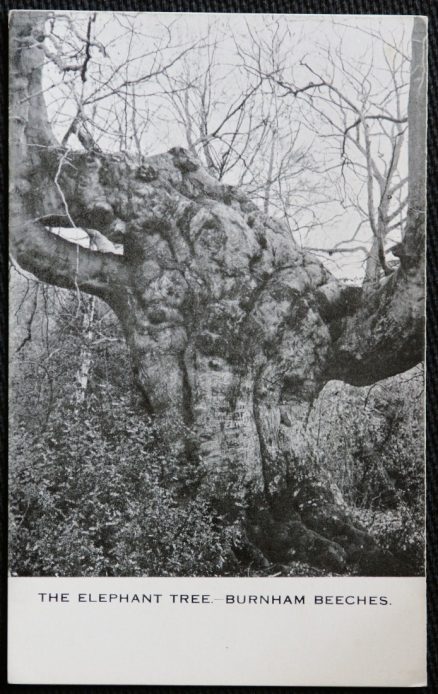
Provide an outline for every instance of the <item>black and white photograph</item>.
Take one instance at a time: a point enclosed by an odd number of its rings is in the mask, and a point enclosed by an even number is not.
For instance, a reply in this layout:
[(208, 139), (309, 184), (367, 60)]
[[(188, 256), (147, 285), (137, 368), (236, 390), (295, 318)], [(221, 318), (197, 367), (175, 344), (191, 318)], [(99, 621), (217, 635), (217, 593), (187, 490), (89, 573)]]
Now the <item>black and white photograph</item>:
[(424, 577), (424, 376), (427, 58), (427, 18), (410, 16), (13, 11), (10, 16), (9, 375), (9, 572), (12, 577)]

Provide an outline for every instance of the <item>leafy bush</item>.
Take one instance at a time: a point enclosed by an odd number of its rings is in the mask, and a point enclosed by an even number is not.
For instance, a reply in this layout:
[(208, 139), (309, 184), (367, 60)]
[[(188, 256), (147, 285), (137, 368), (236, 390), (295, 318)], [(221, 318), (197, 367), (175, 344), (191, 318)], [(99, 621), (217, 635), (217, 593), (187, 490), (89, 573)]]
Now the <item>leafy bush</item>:
[(322, 471), (326, 471), (338, 488), (348, 511), (376, 540), (382, 549), (390, 551), (400, 564), (401, 570), (420, 574), (424, 569), (424, 479), (422, 373), (421, 366), (410, 371), (367, 388), (355, 388), (336, 382), (329, 383), (321, 395), (309, 428), (309, 441), (306, 466), (315, 471), (316, 479), (322, 479)]
[(39, 439), (22, 429), (16, 431), (11, 444), (10, 516), (10, 569), (17, 575), (99, 575), (104, 576), (177, 575), (225, 575), (234, 562), (231, 547), (237, 525), (226, 525), (215, 512), (209, 499), (196, 493), (196, 485), (202, 478), (202, 470), (194, 463), (182, 466), (177, 453), (164, 443), (160, 422), (141, 416), (125, 397), (110, 398), (108, 390), (99, 397), (89, 400), (86, 408), (58, 410), (52, 417), (45, 432)]
[(422, 575), (424, 571), (424, 514), (420, 503), (414, 510), (401, 501), (395, 511), (372, 511), (364, 509), (357, 509), (353, 511), (354, 515), (376, 540), (381, 548), (390, 552), (397, 559), (407, 575)]

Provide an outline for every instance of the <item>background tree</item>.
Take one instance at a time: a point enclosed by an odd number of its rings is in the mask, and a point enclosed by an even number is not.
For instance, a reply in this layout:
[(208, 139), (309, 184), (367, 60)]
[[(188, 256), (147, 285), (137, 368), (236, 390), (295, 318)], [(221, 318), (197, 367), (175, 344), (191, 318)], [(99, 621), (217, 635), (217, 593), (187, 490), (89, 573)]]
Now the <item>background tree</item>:
[[(409, 87), (410, 53), (407, 32), (394, 36), (392, 28), (375, 22), (370, 25), (363, 21), (345, 23), (333, 17), (330, 32), (319, 31), (321, 19), (310, 18), (309, 23), (319, 38), (305, 42), (298, 40), (292, 26), (286, 23), (277, 28), (275, 46), (259, 42), (245, 53), (245, 69), (277, 86), (279, 98), (297, 110), (295, 116), (316, 149), (319, 162), (319, 176), (323, 177), (338, 206), (337, 212), (345, 229), (351, 226), (350, 233), (333, 240), (325, 239), (327, 246), (312, 247), (317, 236), (307, 233), (304, 242), (305, 247), (329, 258), (343, 254), (362, 254), (366, 283), (378, 281), (382, 273), (391, 274), (385, 258), (389, 246), (396, 244), (389, 236), (397, 231), (399, 240), (406, 218), (407, 190), (407, 106)], [(293, 41), (297, 58), (294, 62), (287, 59), (287, 51)], [(372, 37), (372, 45), (366, 37)]]

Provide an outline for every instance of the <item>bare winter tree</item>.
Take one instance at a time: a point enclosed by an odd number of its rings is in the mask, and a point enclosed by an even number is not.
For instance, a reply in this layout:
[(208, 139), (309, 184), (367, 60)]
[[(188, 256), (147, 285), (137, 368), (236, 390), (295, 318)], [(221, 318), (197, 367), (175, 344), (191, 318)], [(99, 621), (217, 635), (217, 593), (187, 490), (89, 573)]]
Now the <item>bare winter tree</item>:
[[(264, 78), (277, 87), (279, 99), (298, 109), (294, 115), (314, 139), (321, 162), (317, 175), (323, 180), (323, 173), (336, 178), (335, 187), (326, 177), (325, 182), (340, 207), (340, 211), (349, 212), (345, 219), (352, 229), (350, 234), (316, 249), (306, 238), (305, 247), (327, 257), (353, 252), (365, 254), (365, 283), (378, 282), (382, 275), (389, 275), (397, 261), (387, 262), (387, 254), (390, 247), (397, 253), (396, 242), (391, 235), (403, 233), (406, 217), (408, 179), (405, 170), (405, 155), (407, 147), (407, 114), (410, 62), (407, 36), (403, 34), (398, 43), (390, 31), (369, 29), (361, 23), (355, 26), (333, 18), (330, 39), (315, 42), (315, 50), (310, 54), (306, 45), (298, 48), (299, 60), (287, 61), (288, 45), (300, 43), (287, 24), (276, 30), (276, 41), (271, 45), (253, 43), (244, 56), (246, 68), (251, 74)], [(352, 36), (357, 39), (358, 50), (344, 49)], [(372, 46), (359, 40), (365, 36), (373, 40)], [(372, 242), (368, 249), (368, 236)]]
[[(105, 301), (119, 318), (129, 349), (132, 368), (147, 411), (183, 420), (192, 433), (190, 442), (180, 441), (187, 455), (207, 462), (211, 487), (231, 474), (265, 501), (248, 518), (247, 532), (251, 542), (267, 555), (274, 542), (278, 558), (286, 560), (293, 548), (301, 547), (302, 555), (312, 554), (339, 570), (351, 559), (360, 560), (365, 573), (380, 554), (373, 540), (353, 524), (328, 488), (316, 505), (311, 499), (298, 507), (288, 495), (288, 485), (302, 451), (304, 427), (313, 401), (326, 383), (334, 378), (359, 387), (410, 369), (423, 359), (424, 305), (425, 149), (426, 99), (426, 28), (423, 19), (414, 20), (408, 108), (409, 192), (404, 236), (396, 251), (401, 264), (386, 282), (373, 282), (371, 288), (344, 286), (311, 254), (292, 244), (288, 228), (262, 211), (239, 189), (219, 181), (208, 134), (202, 140), (206, 169), (192, 151), (178, 147), (152, 157), (100, 151), (93, 133), (89, 139), (80, 110), (108, 92), (104, 78), (79, 105), (75, 129), (84, 149), (75, 151), (55, 138), (48, 116), (42, 79), (46, 59), (56, 62), (61, 70), (86, 77), (91, 54), (105, 49), (93, 41), (90, 28), (72, 60), (60, 53), (53, 55), (50, 19), (45, 13), (15, 12), (11, 24), (11, 250), (18, 264), (43, 282), (88, 293)], [(381, 188), (381, 204), (373, 207), (376, 243), (382, 242), (391, 221), (384, 193), (398, 185), (389, 168), (381, 183), (367, 148), (367, 114), (359, 110), (346, 124), (342, 136), (348, 143), (360, 127), (367, 178), (373, 174)], [(50, 231), (56, 227), (89, 230), (105, 243), (86, 248)], [(390, 139), (394, 161), (406, 124), (405, 118), (392, 118)], [(114, 68), (118, 92), (133, 85)], [(113, 244), (123, 244), (123, 255), (115, 253)], [(280, 505), (287, 522), (278, 523)], [(121, 133), (130, 119), (120, 120)], [(201, 113), (198, 128), (207, 124)]]

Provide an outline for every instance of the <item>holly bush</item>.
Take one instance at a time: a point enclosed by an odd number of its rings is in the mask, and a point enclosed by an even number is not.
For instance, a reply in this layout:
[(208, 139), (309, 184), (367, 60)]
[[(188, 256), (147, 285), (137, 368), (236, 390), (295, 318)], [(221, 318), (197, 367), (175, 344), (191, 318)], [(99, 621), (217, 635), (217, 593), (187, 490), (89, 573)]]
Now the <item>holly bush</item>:
[(195, 489), (204, 476), (201, 467), (195, 462), (182, 464), (179, 455), (168, 442), (169, 428), (164, 436), (162, 423), (137, 411), (127, 397), (116, 397), (107, 390), (80, 408), (57, 408), (43, 434), (30, 434), (24, 427), (15, 429), (11, 443), (10, 506), (10, 569), (14, 575), (172, 576), (225, 574), (233, 568), (232, 544), (235, 528), (218, 515), (207, 495), (197, 494)]

